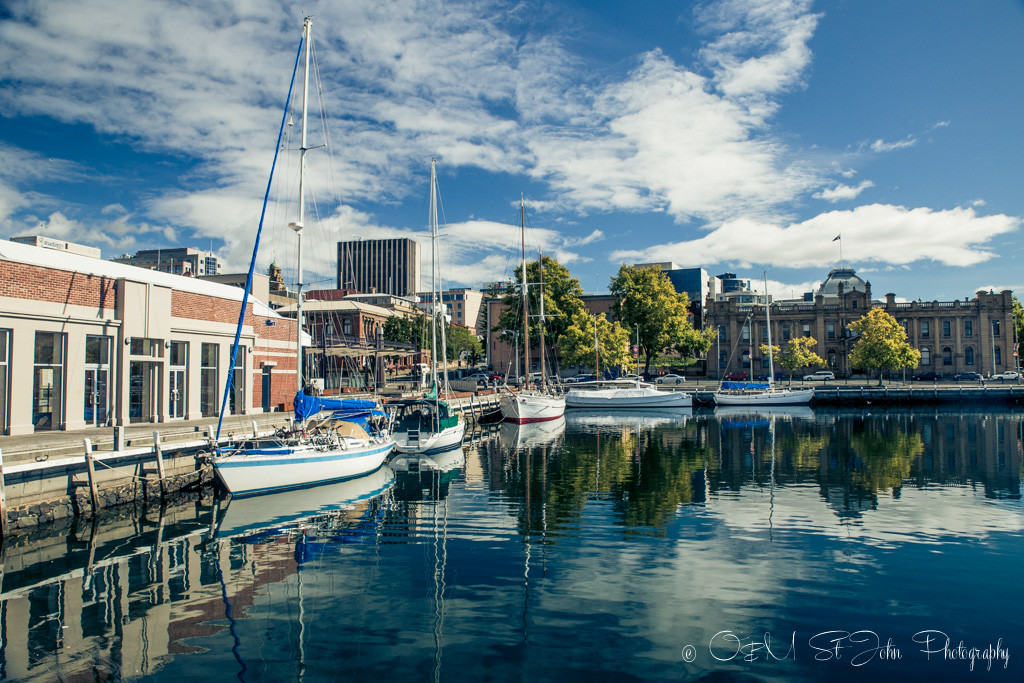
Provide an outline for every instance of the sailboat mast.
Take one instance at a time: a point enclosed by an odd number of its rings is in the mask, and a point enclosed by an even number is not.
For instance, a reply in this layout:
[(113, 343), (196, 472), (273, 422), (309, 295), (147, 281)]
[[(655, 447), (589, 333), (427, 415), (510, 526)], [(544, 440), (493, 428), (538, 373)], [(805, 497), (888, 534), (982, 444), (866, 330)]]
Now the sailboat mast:
[[(774, 383), (774, 370), (770, 318), (770, 304), (767, 285), (766, 270), (764, 273), (765, 296), (766, 321), (769, 352), (769, 377), (768, 382), (770, 386)], [(751, 369), (753, 369), (753, 365), (751, 362)]]
[(302, 114), (299, 174), (298, 220), (288, 226), (295, 231), (297, 238), (297, 264), (296, 287), (297, 304), (296, 325), (296, 380), (297, 392), (301, 392), (304, 387), (302, 336), (303, 311), (302, 282), (303, 275), (302, 252), (302, 232), (304, 225), (304, 179), (305, 157), (307, 150), (307, 132), (308, 98), (310, 63), (312, 17), (306, 17), (304, 22), (305, 42), (304, 67), (304, 78), (302, 100)]
[(437, 355), (437, 333), (439, 298), (436, 279), (438, 254), (437, 245), (437, 213), (436, 190), (436, 161), (432, 157), (431, 162), (430, 195), (429, 206), (432, 245), (431, 294), (432, 301), (431, 312), (431, 378), (434, 385), (433, 390), (435, 394), (439, 391), (438, 382)]
[(528, 313), (527, 274), (527, 269), (525, 245), (525, 201), (521, 193), (521, 233), (522, 255), (522, 288), (524, 359), (525, 386), (528, 390), (530, 382), (530, 363), (529, 346)]
[(538, 262), (540, 275), (539, 279), (540, 317), (540, 350), (541, 372), (541, 386), (547, 388), (546, 356), (545, 341), (544, 311), (543, 260), (542, 254), (539, 254)]

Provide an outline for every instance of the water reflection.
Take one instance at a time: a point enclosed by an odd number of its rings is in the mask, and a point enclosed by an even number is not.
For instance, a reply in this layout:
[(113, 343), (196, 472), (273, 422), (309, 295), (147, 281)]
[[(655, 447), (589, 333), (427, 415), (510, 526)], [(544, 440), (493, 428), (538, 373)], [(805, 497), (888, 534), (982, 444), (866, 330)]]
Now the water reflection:
[[(303, 491), (232, 501), (197, 496), (174, 506), (5, 544), (0, 599), (0, 676), (6, 679), (228, 677), (259, 679), (391, 676), (417, 679), (582, 677), (587, 674), (692, 679), (717, 671), (784, 679), (843, 679), (846, 669), (824, 669), (807, 657), (781, 664), (717, 662), (703, 649), (694, 662), (680, 662), (679, 649), (722, 630), (812, 632), (845, 627), (886, 628), (903, 635), (941, 624), (968, 637), (1005, 637), (1020, 648), (1021, 634), (1011, 607), (1024, 599), (1017, 584), (1006, 579), (1018, 568), (1021, 537), (1021, 415), (1014, 413), (772, 410), (624, 414), (570, 413), (565, 421), (501, 427), (485, 434), (478, 445), (427, 458), (398, 459), (367, 478)], [(875, 674), (956, 678), (962, 671), (931, 667), (874, 669)]]

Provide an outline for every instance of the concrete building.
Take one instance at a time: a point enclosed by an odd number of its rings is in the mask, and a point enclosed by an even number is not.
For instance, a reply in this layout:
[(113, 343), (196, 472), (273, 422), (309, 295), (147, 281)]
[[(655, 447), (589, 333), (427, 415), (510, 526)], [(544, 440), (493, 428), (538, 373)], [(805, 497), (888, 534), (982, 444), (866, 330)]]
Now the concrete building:
[(222, 266), (214, 253), (191, 248), (173, 248), (169, 249), (142, 250), (133, 255), (125, 254), (111, 259), (112, 262), (178, 275), (190, 275), (194, 277), (217, 275), (221, 273)]
[[(0, 243), (0, 434), (24, 434), (42, 430), (70, 430), (96, 426), (194, 419), (219, 414), (243, 289), (11, 242)], [(229, 412), (237, 414), (289, 409), (295, 390), (295, 324), (250, 297), (235, 370), (236, 389), (230, 397)]]
[(11, 241), (27, 245), (46, 248), (98, 259), (101, 258), (101, 250), (92, 246), (81, 245), (45, 236), (21, 236), (9, 238)]
[[(440, 293), (440, 302), (447, 307), (447, 315), (451, 316), (451, 323), (471, 329), (476, 336), (482, 336), (485, 332), (482, 325), (486, 322), (481, 316), (483, 297), (483, 292), (468, 288), (448, 289)], [(433, 303), (433, 294), (429, 292), (420, 292), (418, 296), (421, 303), (428, 304), (427, 310), (429, 311), (429, 304)]]
[[(907, 331), (909, 343), (921, 352), (919, 371), (934, 371), (948, 375), (960, 372), (975, 372), (986, 375), (1016, 368), (1011, 291), (977, 292), (974, 298), (943, 302), (935, 301), (897, 302), (894, 293), (888, 293), (882, 301), (872, 300), (871, 284), (857, 276), (853, 268), (833, 268), (811, 299), (773, 302), (771, 310), (772, 342), (779, 346), (795, 336), (811, 336), (817, 341), (816, 352), (839, 377), (848, 376), (857, 369), (849, 367), (848, 356), (857, 339), (848, 326), (874, 308), (880, 308), (894, 317)], [(746, 370), (756, 377), (768, 373), (768, 358), (758, 348), (767, 342), (763, 297), (744, 303), (737, 292), (732, 295), (708, 299), (706, 322), (719, 330), (719, 340), (710, 353), (709, 374), (716, 378), (738, 370)]]
[(413, 295), (421, 289), (420, 244), (408, 238), (395, 238), (338, 242), (338, 289), (352, 288), (362, 292), (381, 292), (405, 297)]

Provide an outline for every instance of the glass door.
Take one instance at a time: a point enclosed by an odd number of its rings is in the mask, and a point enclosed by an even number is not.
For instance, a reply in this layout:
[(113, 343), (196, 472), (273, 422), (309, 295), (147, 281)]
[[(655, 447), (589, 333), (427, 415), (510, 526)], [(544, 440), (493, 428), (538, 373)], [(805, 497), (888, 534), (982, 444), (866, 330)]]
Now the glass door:
[(160, 370), (161, 363), (142, 361), (130, 361), (129, 416), (130, 422), (153, 422), (159, 410)]
[(62, 426), (64, 409), (63, 398), (64, 372), (63, 362), (64, 358), (64, 334), (37, 331), (35, 338), (32, 406), (33, 410), (33, 425), (36, 430), (47, 430), (58, 429)]
[(110, 403), (109, 380), (109, 365), (111, 342), (112, 338), (107, 336), (96, 336), (88, 335), (86, 339), (84, 410), (84, 419), (87, 424), (94, 426), (104, 426), (108, 424)]
[(187, 342), (171, 341), (169, 360), (169, 418), (184, 418), (187, 410), (187, 392), (186, 388), (187, 366), (187, 352), (188, 346)]

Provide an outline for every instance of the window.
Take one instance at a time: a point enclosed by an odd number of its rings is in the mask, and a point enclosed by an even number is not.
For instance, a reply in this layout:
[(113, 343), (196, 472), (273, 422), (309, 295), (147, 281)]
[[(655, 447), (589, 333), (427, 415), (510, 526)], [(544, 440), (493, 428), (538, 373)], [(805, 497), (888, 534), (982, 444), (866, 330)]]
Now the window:
[(811, 328), (810, 324), (806, 323), (804, 323), (802, 327), (803, 331), (803, 333), (802, 331), (804, 337), (810, 337), (811, 335)]
[(992, 330), (993, 336), (1000, 337), (1000, 322), (997, 320), (992, 320)]
[(749, 350), (744, 350), (741, 354), (740, 361), (741, 359), (741, 368), (750, 368), (751, 366)]
[(217, 416), (218, 408), (218, 368), (219, 344), (203, 343), (201, 347), (200, 372), (200, 409), (203, 416)]
[(782, 339), (787, 340), (791, 338), (790, 325), (789, 323), (783, 323), (782, 328)]
[(829, 368), (835, 368), (836, 366), (837, 355), (835, 351), (830, 349), (827, 354), (827, 363)]
[(942, 352), (943, 356), (943, 365), (948, 366), (952, 365), (953, 362), (952, 351), (950, 347), (944, 347)]
[(84, 395), (83, 415), (85, 422), (94, 426), (98, 426), (107, 424), (110, 401), (109, 381), (110, 377), (110, 362), (111, 348), (113, 339), (109, 336), (86, 335), (85, 358)]
[(921, 337), (924, 338), (929, 338), (930, 334), (930, 322), (926, 320), (922, 320), (920, 323)]
[(766, 325), (761, 325), (761, 340), (767, 342), (768, 336), (768, 326)]
[(1002, 365), (1001, 352), (1001, 347), (996, 346), (993, 348), (994, 354), (994, 365)]
[(130, 338), (129, 351), (131, 355), (155, 357), (160, 355), (160, 345), (159, 340), (143, 338)]
[(228, 410), (229, 414), (245, 414), (245, 379), (246, 351), (245, 347), (239, 346), (236, 351), (236, 356), (235, 360), (231, 390), (229, 397), (229, 405)]
[(974, 365), (974, 350), (972, 346), (967, 346), (964, 350), (964, 359), (965, 365)]
[(921, 357), (920, 361), (921, 365), (931, 365), (931, 353), (929, 347), (921, 347)]
[(943, 337), (951, 337), (951, 322), (947, 320), (942, 322), (943, 330)]
[(719, 340), (727, 340), (728, 338), (726, 325), (719, 325), (718, 330)]
[(858, 308), (858, 302), (857, 300), (853, 300), (851, 304), (851, 308), (855, 309)]
[(750, 341), (750, 329), (749, 324), (745, 324), (742, 328), (741, 333), (741, 339), (744, 341)]
[(836, 330), (835, 323), (827, 323), (827, 339), (835, 339), (836, 335)]
[(342, 320), (342, 334), (348, 336), (352, 335), (352, 321), (349, 317)]
[(964, 336), (968, 337), (973, 336), (973, 320), (964, 320)]
[(0, 329), (0, 435), (6, 434), (8, 427), (9, 380), (9, 351), (11, 335), (11, 331), (6, 329)]
[(58, 429), (61, 425), (63, 414), (64, 335), (59, 333), (37, 331), (35, 335), (33, 394), (33, 424), (36, 430)]
[(724, 352), (720, 352), (719, 357), (719, 367), (724, 369), (727, 365), (727, 354)]
[(169, 357), (169, 416), (173, 418), (184, 418), (187, 411), (187, 372), (188, 342), (172, 341), (170, 346)]

